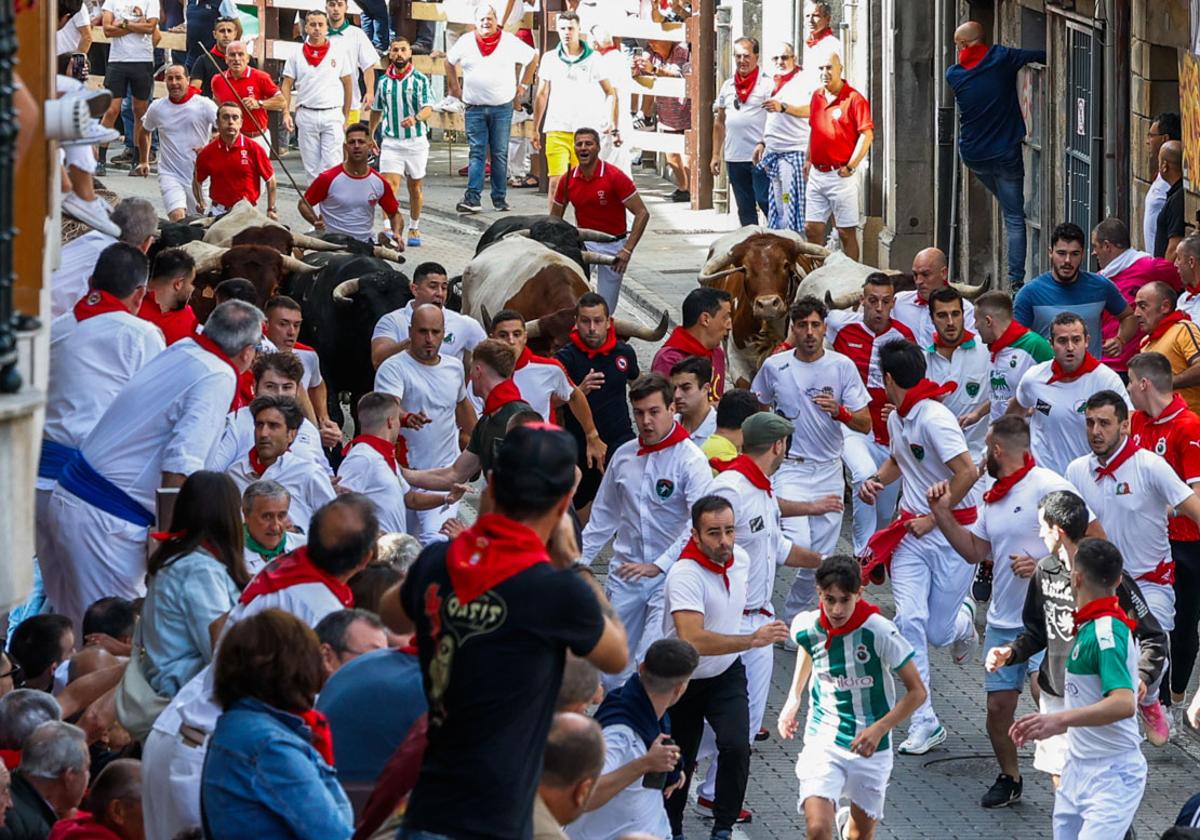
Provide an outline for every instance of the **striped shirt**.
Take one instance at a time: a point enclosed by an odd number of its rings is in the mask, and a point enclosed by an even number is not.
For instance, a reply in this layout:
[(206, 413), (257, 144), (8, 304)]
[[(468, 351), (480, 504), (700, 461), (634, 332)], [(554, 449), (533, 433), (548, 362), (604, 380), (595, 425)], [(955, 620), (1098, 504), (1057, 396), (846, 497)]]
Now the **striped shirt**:
[(382, 128), (384, 137), (394, 139), (411, 139), (423, 137), (428, 132), (425, 123), (418, 119), (409, 127), (400, 126), (403, 120), (410, 117), (416, 119), (420, 110), (432, 102), (429, 78), (415, 68), (401, 80), (385, 74), (377, 84), (373, 110), (382, 112)]
[[(813, 672), (809, 682), (810, 708), (805, 735), (805, 744), (831, 743), (848, 750), (859, 733), (885, 716), (895, 706), (895, 690), (893, 674), (912, 658), (913, 650), (893, 622), (878, 614), (870, 616), (862, 626), (844, 635), (833, 637), (828, 647), (829, 636), (819, 621), (819, 610), (800, 613), (791, 624), (792, 635), (813, 661)], [(885, 734), (877, 746), (880, 751), (890, 749), (890, 736)]]

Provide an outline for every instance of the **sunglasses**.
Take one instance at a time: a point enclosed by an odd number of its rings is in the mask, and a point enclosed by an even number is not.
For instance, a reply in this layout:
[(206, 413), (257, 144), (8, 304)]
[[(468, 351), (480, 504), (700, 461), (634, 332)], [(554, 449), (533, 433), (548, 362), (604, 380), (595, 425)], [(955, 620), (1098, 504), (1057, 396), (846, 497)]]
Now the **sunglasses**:
[(24, 685), (25, 681), (22, 667), (18, 664), (12, 663), (10, 669), (6, 672), (0, 673), (0, 679), (11, 677), (15, 688), (19, 688)]

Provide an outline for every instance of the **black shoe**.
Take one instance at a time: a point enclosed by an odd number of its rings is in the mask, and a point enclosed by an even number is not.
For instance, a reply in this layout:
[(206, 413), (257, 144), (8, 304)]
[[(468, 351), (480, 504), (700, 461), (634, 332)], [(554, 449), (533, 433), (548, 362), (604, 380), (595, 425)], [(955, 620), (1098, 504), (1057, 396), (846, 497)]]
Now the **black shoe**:
[(768, 740), (771, 736), (770, 730), (764, 727), (760, 727), (760, 728), (754, 737), (754, 742), (762, 742)]
[(106, 163), (98, 161), (93, 172), (93, 177), (102, 177), (107, 175)]
[(419, 42), (411, 44), (411, 53), (414, 55), (429, 55), (432, 51), (432, 45)]
[(989, 600), (992, 592), (993, 584), (993, 564), (989, 561), (985, 561), (979, 565), (972, 586), (972, 597), (978, 603), (984, 603)]
[(500, 201), (493, 204), (495, 210), (499, 212), (507, 212), (511, 210), (510, 205), (505, 201)]
[(669, 201), (676, 203), (686, 203), (690, 202), (690, 192), (685, 190), (676, 189), (669, 197)]
[(482, 208), (478, 201), (474, 201), (462, 200), (455, 206), (458, 213), (476, 213), (480, 212)]
[(982, 807), (990, 809), (1005, 807), (1021, 799), (1023, 784), (1023, 780), (1015, 780), (1007, 774), (1000, 774), (994, 783), (984, 795), (981, 800)]
[(134, 156), (132, 152), (127, 149), (108, 159), (108, 163), (123, 165), (134, 163)]

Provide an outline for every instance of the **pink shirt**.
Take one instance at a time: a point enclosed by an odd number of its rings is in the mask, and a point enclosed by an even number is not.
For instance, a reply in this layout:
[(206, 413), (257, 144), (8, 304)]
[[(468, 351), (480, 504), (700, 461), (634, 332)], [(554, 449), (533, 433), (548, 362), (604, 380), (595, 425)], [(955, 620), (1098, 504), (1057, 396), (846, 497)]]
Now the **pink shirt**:
[[(1106, 272), (1100, 272), (1109, 277), (1132, 307), (1138, 290), (1147, 283), (1157, 281), (1165, 282), (1178, 293), (1182, 288), (1178, 271), (1171, 261), (1144, 255), (1111, 276)], [(1117, 372), (1126, 372), (1128, 360), (1138, 353), (1143, 333), (1139, 330), (1135, 338), (1130, 341), (1118, 357), (1103, 357), (1102, 362)], [(1106, 311), (1102, 315), (1102, 340), (1107, 340), (1117, 335), (1120, 321)]]

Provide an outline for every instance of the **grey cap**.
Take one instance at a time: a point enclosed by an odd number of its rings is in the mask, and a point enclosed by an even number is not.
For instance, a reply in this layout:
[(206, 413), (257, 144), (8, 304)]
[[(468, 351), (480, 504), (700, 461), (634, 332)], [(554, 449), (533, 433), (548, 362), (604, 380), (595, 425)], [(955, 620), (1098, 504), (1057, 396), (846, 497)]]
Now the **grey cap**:
[(743, 447), (755, 447), (771, 444), (792, 435), (795, 430), (794, 424), (786, 418), (772, 412), (762, 411), (752, 415), (744, 421), (741, 427), (743, 435)]

